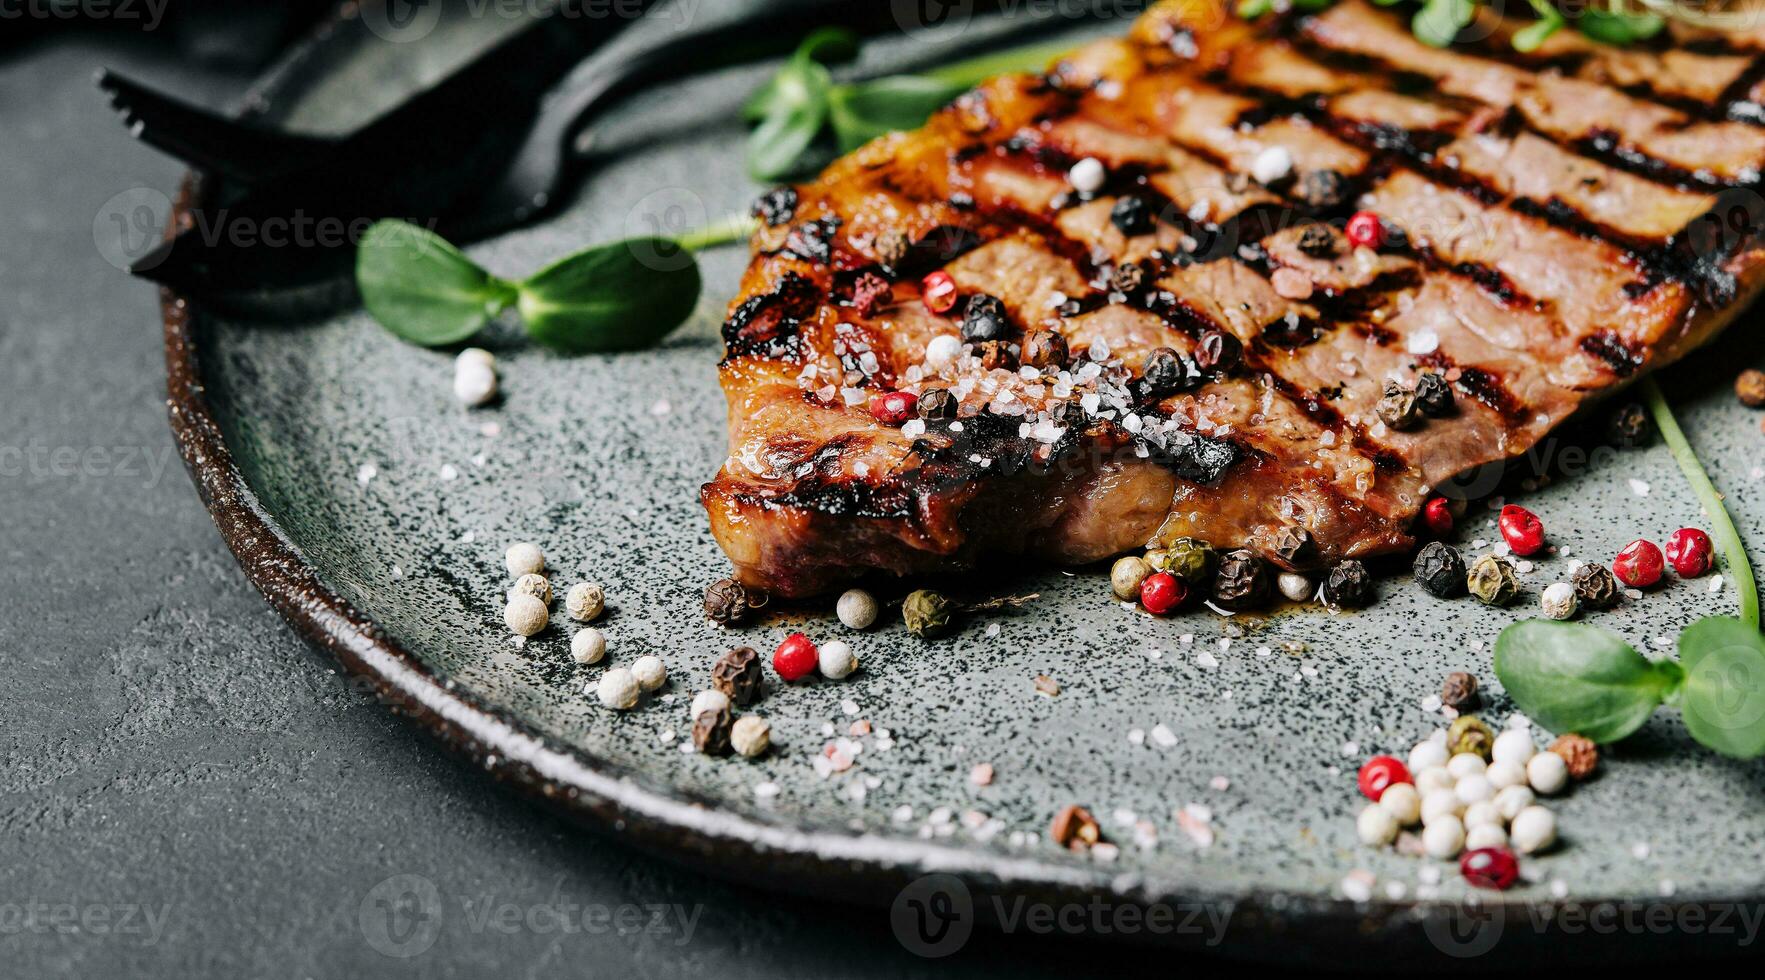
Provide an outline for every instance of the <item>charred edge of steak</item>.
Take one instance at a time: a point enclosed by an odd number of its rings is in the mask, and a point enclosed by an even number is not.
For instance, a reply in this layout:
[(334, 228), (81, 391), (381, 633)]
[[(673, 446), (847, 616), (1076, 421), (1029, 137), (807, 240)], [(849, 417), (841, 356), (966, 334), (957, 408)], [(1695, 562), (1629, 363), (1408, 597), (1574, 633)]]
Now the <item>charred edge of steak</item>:
[(724, 323), (722, 335), (726, 348), (725, 363), (737, 357), (752, 355), (779, 357), (789, 351), (801, 322), (815, 316), (822, 300), (822, 289), (808, 278), (792, 272), (786, 274), (773, 291), (752, 297), (740, 304)]

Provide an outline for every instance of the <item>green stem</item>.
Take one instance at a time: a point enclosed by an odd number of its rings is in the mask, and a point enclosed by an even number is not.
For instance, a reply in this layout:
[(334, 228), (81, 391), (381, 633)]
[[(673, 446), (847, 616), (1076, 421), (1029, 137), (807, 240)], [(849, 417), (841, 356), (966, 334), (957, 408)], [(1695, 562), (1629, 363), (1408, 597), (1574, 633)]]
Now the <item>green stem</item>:
[(697, 252), (709, 247), (746, 239), (751, 236), (756, 226), (756, 220), (746, 214), (732, 214), (673, 237), (674, 241), (688, 251)]
[(1727, 559), (1728, 572), (1739, 594), (1741, 619), (1756, 630), (1760, 623), (1756, 581), (1744, 545), (1720, 494), (1713, 484), (1701, 462), (1689, 443), (1654, 378), (1645, 378), (1640, 386), (1644, 401), (1679, 467), (1691, 486), (1710, 522), (1715, 536)]
[(964, 61), (923, 71), (924, 76), (957, 85), (972, 86), (998, 75), (1016, 72), (1041, 70), (1056, 59), (1074, 49), (1075, 45), (1071, 41), (1037, 44), (993, 53)]

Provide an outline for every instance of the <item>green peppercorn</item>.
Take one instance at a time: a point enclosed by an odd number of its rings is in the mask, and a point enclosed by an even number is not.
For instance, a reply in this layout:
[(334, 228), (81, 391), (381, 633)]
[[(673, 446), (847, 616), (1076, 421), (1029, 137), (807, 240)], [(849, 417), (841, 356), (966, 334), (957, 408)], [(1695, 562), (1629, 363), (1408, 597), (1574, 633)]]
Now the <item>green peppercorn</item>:
[(1619, 596), (1619, 587), (1614, 575), (1604, 564), (1584, 563), (1576, 568), (1571, 577), (1571, 582), (1581, 605), (1591, 609), (1606, 609), (1615, 604)]
[(1474, 715), (1461, 715), (1450, 725), (1447, 736), (1447, 744), (1450, 754), (1455, 755), (1468, 753), (1478, 755), (1487, 761), (1491, 758), (1494, 739), (1493, 733), (1487, 724)]
[(1143, 581), (1153, 570), (1146, 560), (1130, 555), (1118, 559), (1112, 567), (1110, 575), (1112, 589), (1117, 598), (1128, 601), (1138, 598)]
[(950, 600), (937, 592), (929, 590), (916, 590), (908, 595), (903, 602), (903, 617), (908, 630), (916, 636), (925, 639), (935, 638), (946, 634), (950, 629), (953, 617), (954, 607)]
[(1513, 564), (1504, 558), (1492, 555), (1486, 555), (1479, 558), (1471, 565), (1467, 577), (1467, 585), (1470, 592), (1486, 605), (1503, 606), (1512, 601), (1519, 593), (1519, 584)]
[(1330, 606), (1340, 608), (1361, 608), (1369, 605), (1373, 597), (1373, 587), (1371, 577), (1363, 563), (1350, 559), (1337, 563), (1326, 575), (1322, 588), (1325, 601)]
[(1214, 568), (1217, 554), (1209, 543), (1190, 537), (1178, 537), (1164, 550), (1157, 561), (1152, 561), (1150, 551), (1148, 560), (1158, 570), (1168, 572), (1186, 585), (1199, 585), (1205, 583)]
[(1467, 570), (1461, 553), (1455, 548), (1443, 542), (1435, 541), (1427, 544), (1418, 553), (1413, 564), (1413, 572), (1417, 582), (1432, 595), (1444, 599), (1464, 595), (1467, 585)]
[(1214, 597), (1219, 604), (1227, 609), (1240, 610), (1255, 608), (1265, 604), (1270, 597), (1271, 579), (1267, 564), (1261, 556), (1249, 549), (1239, 549), (1228, 553), (1220, 559), (1214, 585)]

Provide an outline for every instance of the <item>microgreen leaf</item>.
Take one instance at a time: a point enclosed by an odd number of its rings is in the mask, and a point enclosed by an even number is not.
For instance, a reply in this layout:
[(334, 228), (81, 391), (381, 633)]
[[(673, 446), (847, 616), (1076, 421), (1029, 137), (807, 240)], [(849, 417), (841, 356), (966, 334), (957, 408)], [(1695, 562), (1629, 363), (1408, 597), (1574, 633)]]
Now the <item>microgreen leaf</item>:
[(1449, 46), (1456, 38), (1460, 30), (1470, 23), (1474, 16), (1476, 4), (1473, 0), (1425, 0), (1421, 9), (1413, 16), (1411, 26), (1412, 32), (1417, 39), (1431, 46), (1443, 48)]
[(1758, 630), (1735, 618), (1709, 617), (1692, 624), (1682, 632), (1677, 643), (1685, 679), (1679, 693), (1679, 704), (1688, 730), (1698, 742), (1722, 754), (1740, 758), (1753, 758), (1765, 753), (1765, 638)]
[(1273, 10), (1273, 0), (1240, 0), (1236, 8), (1237, 15), (1244, 19), (1255, 19)]
[(848, 152), (886, 133), (916, 127), (969, 86), (923, 76), (890, 76), (869, 81), (837, 86), (830, 91), (829, 118), (841, 152)]
[(1575, 732), (1600, 743), (1618, 740), (1638, 729), (1666, 697), (1677, 689), (1682, 678), (1679, 666), (1671, 662), (1652, 663), (1614, 634), (1586, 624), (1528, 619), (1506, 627), (1498, 637), (1494, 657), (1495, 671), (1505, 690), (1528, 716), (1553, 732)]
[[(835, 27), (824, 27), (811, 32), (799, 45), (793, 55), (792, 62), (804, 60), (828, 64), (842, 63), (855, 57), (858, 49), (858, 36), (847, 29)], [(780, 94), (780, 80), (785, 74), (781, 71), (766, 82), (747, 99), (741, 110), (744, 121), (755, 124), (767, 117), (785, 96)]]
[(701, 287), (700, 273), (692, 254), (672, 239), (650, 237), (629, 239), (592, 247), (561, 259), (518, 284), (518, 307), (530, 335), (542, 344), (573, 353), (631, 350), (653, 345), (687, 319), (695, 308)]
[(1514, 49), (1521, 52), (1531, 52), (1536, 50), (1551, 36), (1565, 26), (1565, 20), (1553, 9), (1548, 9), (1548, 12), (1542, 13), (1539, 19), (1514, 34), (1511, 43)]
[(1590, 7), (1581, 13), (1576, 22), (1576, 30), (1593, 40), (1615, 45), (1625, 45), (1653, 37), (1665, 27), (1665, 19), (1655, 14), (1604, 10)]
[(442, 346), (462, 341), (477, 332), (515, 300), (514, 286), (491, 275), (434, 232), (407, 222), (390, 219), (376, 222), (362, 238), (357, 253), (356, 280), (366, 309), (375, 319), (399, 337), (422, 346)]
[(789, 175), (798, 166), (799, 160), (820, 132), (828, 116), (828, 95), (833, 83), (826, 68), (810, 59), (795, 56), (773, 80), (774, 91), (765, 118), (749, 136), (746, 152), (748, 170), (756, 180), (773, 181)]

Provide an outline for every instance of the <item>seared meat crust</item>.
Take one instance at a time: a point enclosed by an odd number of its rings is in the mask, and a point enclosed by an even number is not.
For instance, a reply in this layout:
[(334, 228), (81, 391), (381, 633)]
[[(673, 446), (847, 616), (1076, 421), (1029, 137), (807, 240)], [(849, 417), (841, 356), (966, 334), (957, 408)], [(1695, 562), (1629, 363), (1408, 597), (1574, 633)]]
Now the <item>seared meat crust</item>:
[[(903, 575), (963, 569), (991, 551), (1083, 564), (1177, 533), (1275, 554), (1274, 537), (1290, 524), (1309, 531), (1317, 564), (1405, 549), (1420, 505), (1455, 475), (1520, 454), (1587, 403), (1680, 356), (1722, 327), (1758, 292), (1765, 129), (1755, 125), (1763, 41), (1749, 35), (1680, 37), (1681, 47), (1615, 50), (1563, 34), (1524, 58), (1505, 43), (1517, 25), (1491, 16), (1481, 47), (1425, 48), (1392, 12), (1349, 0), (1314, 15), (1245, 24), (1217, 0), (1183, 0), (1154, 7), (1122, 38), (1081, 47), (1043, 74), (999, 77), (960, 97), (918, 131), (883, 137), (835, 163), (754, 235), (754, 257), (724, 328), (730, 457), (701, 497), (740, 580), (788, 597), (820, 592), (875, 570)], [(919, 278), (942, 268), (964, 295), (995, 296), (1013, 323), (1004, 345), (927, 363), (933, 338), (959, 336), (963, 304), (940, 316), (920, 302)], [(1454, 390), (1456, 411), (1409, 428), (1386, 425), (1377, 408), (1388, 380), (1411, 384), (1422, 372), (1439, 372)], [(956, 396), (957, 417), (883, 426), (867, 410), (873, 394), (936, 388)], [(1036, 330), (1061, 333), (1072, 355), (1066, 366), (1018, 367), (1012, 359)], [(1381, 249), (1350, 248), (1341, 227), (1360, 208), (1382, 216), (1387, 240)], [(1102, 162), (1108, 177), (1096, 192), (1076, 191), (1066, 173), (1085, 157)], [(1261, 184), (1251, 177), (1272, 149), (1292, 161), (1291, 172)], [(1156, 349), (1180, 355), (1160, 363), (1162, 388), (1143, 376)], [(1216, 365), (1221, 332), (1238, 341)]]

